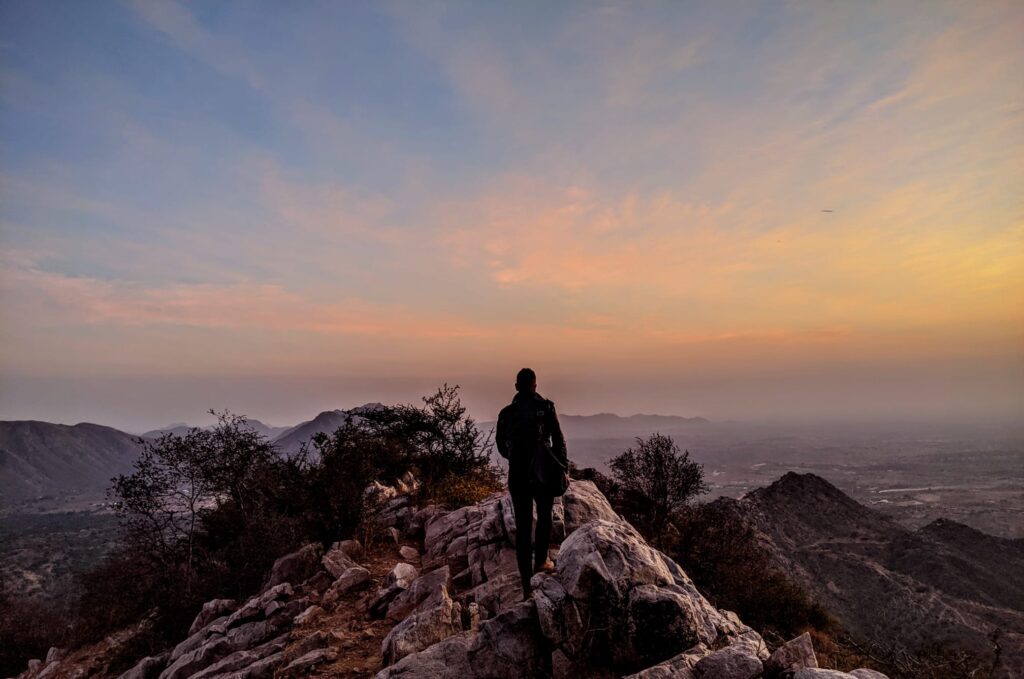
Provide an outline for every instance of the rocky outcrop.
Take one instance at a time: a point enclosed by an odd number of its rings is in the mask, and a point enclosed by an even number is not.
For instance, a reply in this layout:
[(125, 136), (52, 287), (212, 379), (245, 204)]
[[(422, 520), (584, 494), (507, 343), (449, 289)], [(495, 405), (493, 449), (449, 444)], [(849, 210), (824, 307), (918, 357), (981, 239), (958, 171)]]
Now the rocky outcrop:
[[(425, 525), (421, 574), (403, 593), (392, 600), (386, 616), (402, 620), (385, 640), (382, 649), (385, 666), (376, 679), (446, 677), (465, 679), (544, 676), (561, 677), (613, 677), (633, 673), (639, 677), (712, 677), (744, 679), (766, 676), (764, 663), (771, 658), (761, 637), (731, 613), (713, 608), (676, 563), (648, 545), (633, 527), (616, 514), (592, 483), (575, 481), (555, 510), (555, 533), (562, 541), (555, 557), (556, 573), (534, 575), (532, 596), (523, 602), (514, 555), (515, 524), (508, 495), (495, 495), (482, 503), (431, 517)], [(816, 665), (815, 656), (787, 650), (787, 671)], [(804, 640), (796, 640), (792, 649), (803, 649)], [(462, 610), (461, 626), (454, 612)]]
[(915, 532), (855, 501), (819, 475), (788, 473), (768, 487), (756, 490), (739, 500), (719, 499), (714, 505), (741, 518), (757, 530), (776, 567), (839, 620), (843, 627), (878, 655), (900, 657), (939, 650), (971, 653), (977, 666), (991, 669), (996, 679), (1024, 676), (1024, 580), (1017, 575), (1024, 567), (1024, 541), (992, 537), (951, 521), (941, 519)]
[[(434, 508), (416, 509), (385, 486), (368, 492), (384, 498), (398, 543), (416, 541), (387, 547), (394, 556), (416, 557), (417, 565), (403, 561), (358, 563), (363, 549), (353, 541), (338, 542), (325, 552), (313, 544), (276, 560), (263, 590), (240, 605), (227, 599), (208, 602), (197, 615), (186, 638), (162, 655), (145, 658), (121, 677), (125, 679), (253, 679), (337, 674), (347, 670), (338, 658), (356, 637), (363, 643), (378, 643), (375, 629), (382, 631), (377, 679), (449, 677), (459, 679), (606, 677), (717, 679), (835, 676), (879, 679), (873, 675), (819, 674), (810, 639), (805, 634), (770, 653), (761, 637), (734, 614), (711, 606), (677, 564), (649, 545), (631, 525), (616, 514), (592, 482), (574, 481), (555, 507), (555, 572), (534, 575), (532, 595), (524, 601), (513, 548), (516, 528), (508, 494), (496, 494), (477, 504), (450, 511)], [(59, 654), (53, 653), (49, 663), (38, 662), (25, 677), (61, 676)], [(346, 627), (331, 628), (343, 611)], [(415, 487), (414, 479), (404, 479), (405, 488)]]

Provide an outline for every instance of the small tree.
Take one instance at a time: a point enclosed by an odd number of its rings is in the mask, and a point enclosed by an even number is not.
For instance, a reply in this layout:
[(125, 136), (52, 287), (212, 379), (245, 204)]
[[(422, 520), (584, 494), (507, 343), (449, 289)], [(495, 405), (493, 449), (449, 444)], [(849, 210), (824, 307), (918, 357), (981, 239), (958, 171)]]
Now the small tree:
[(191, 428), (185, 435), (166, 434), (155, 440), (141, 440), (143, 448), (131, 474), (115, 477), (110, 491), (122, 523), (125, 541), (132, 551), (145, 556), (155, 569), (164, 572), (180, 571), (185, 595), (191, 595), (196, 571), (198, 539), (203, 528), (203, 519), (222, 504), (231, 503), (245, 520), (253, 510), (250, 494), (251, 481), (257, 469), (276, 460), (272, 446), (259, 434), (248, 428), (244, 417), (209, 411), (218, 417), (218, 424), (210, 429)]
[(649, 539), (658, 545), (662, 542), (669, 523), (692, 499), (707, 490), (703, 477), (703, 466), (690, 460), (688, 450), (681, 453), (671, 436), (656, 433), (645, 439), (636, 437), (636, 444), (611, 460), (610, 465), (614, 479), (619, 485), (621, 495), (619, 504), (626, 517)]
[[(423, 398), (423, 406), (402, 405), (380, 408), (363, 414), (361, 426), (381, 440), (390, 441), (399, 454), (390, 458), (392, 468), (383, 470), (386, 475), (396, 475), (413, 468), (421, 481), (421, 492), (428, 498), (437, 493), (448, 496), (453, 488), (470, 480), (470, 485), (491, 491), (497, 489), (498, 471), (492, 467), (490, 451), (492, 445), (490, 434), (481, 431), (462, 405), (457, 385), (453, 386), (446, 383), (432, 395)], [(475, 501), (473, 491), (468, 494), (461, 492), (448, 499)]]

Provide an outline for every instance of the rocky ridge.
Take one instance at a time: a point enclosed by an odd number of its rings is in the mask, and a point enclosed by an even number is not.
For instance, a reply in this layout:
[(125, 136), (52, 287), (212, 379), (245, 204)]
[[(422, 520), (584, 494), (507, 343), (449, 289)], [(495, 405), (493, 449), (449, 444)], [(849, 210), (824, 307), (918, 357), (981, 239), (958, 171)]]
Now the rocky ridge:
[[(648, 545), (632, 526), (614, 512), (602, 494), (590, 482), (574, 481), (554, 512), (555, 573), (534, 575), (534, 594), (523, 602), (514, 555), (515, 526), (507, 494), (496, 494), (479, 503), (448, 512), (432, 506), (417, 510), (397, 488), (377, 488), (389, 496), (383, 515), (402, 561), (377, 563), (353, 540), (337, 543), (324, 553), (318, 545), (309, 545), (276, 561), (261, 592), (247, 601), (213, 600), (202, 608), (185, 639), (164, 653), (139, 662), (120, 679), (253, 679), (296, 676), (375, 676), (379, 679), (399, 678), (610, 677), (717, 679), (852, 677), (875, 679), (883, 675), (864, 669), (847, 674), (818, 668), (809, 636), (798, 637), (771, 652), (761, 637), (730, 612), (713, 608), (676, 563)], [(64, 659), (56, 648), (45, 661), (34, 661), (20, 678), (112, 676), (98, 661), (90, 663), (73, 654)], [(356, 665), (351, 659), (356, 645), (372, 643), (374, 660)], [(407, 478), (395, 485), (409, 487), (413, 482)]]
[(1024, 541), (993, 537), (949, 520), (940, 520), (914, 531), (855, 501), (820, 476), (790, 472), (768, 487), (757, 489), (739, 500), (719, 499), (716, 504), (754, 524), (776, 565), (836, 617), (845, 628), (885, 656), (937, 648), (967, 651), (977, 658), (977, 664), (995, 677), (1018, 677), (1024, 675), (1024, 582), (1018, 574), (1024, 570)]

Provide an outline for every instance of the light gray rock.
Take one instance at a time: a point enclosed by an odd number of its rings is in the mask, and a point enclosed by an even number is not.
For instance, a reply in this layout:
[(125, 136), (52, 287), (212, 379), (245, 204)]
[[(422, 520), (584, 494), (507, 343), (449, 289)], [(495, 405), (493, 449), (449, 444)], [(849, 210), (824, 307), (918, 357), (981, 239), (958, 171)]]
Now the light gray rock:
[(852, 671), (848, 674), (859, 679), (889, 679), (887, 675), (877, 671), (865, 668), (860, 668), (852, 670)]
[(804, 668), (796, 671), (793, 675), (793, 679), (850, 679), (851, 675), (837, 670), (813, 668)]
[(324, 609), (316, 605), (312, 605), (307, 608), (297, 616), (294, 619), (293, 624), (297, 626), (304, 625), (314, 621), (325, 614)]
[(391, 622), (396, 622), (402, 620), (423, 602), (430, 599), (430, 605), (434, 605), (443, 597), (447, 597), (450, 580), (449, 568), (445, 566), (419, 576), (411, 582), (408, 588), (398, 594), (389, 605), (387, 609), (386, 619)]
[(375, 675), (375, 679), (474, 679), (478, 676), (470, 664), (468, 653), (469, 637), (465, 634), (454, 636), (434, 644), (422, 651), (407, 656), (394, 665), (383, 669)]
[(674, 657), (627, 677), (627, 679), (696, 679), (693, 669), (700, 660), (711, 653), (710, 649), (702, 643)]
[(327, 606), (333, 606), (341, 599), (350, 593), (366, 588), (370, 583), (371, 577), (369, 571), (365, 568), (357, 566), (346, 570), (331, 586), (323, 596), (323, 603)]
[(309, 670), (316, 666), (324, 663), (333, 661), (337, 656), (336, 652), (331, 649), (321, 648), (309, 652), (292, 661), (284, 667), (283, 673), (287, 675), (302, 676), (307, 675)]
[(809, 633), (805, 633), (783, 644), (774, 651), (765, 665), (765, 671), (772, 675), (793, 671), (804, 668), (817, 668), (818, 665)]
[(693, 673), (700, 679), (754, 679), (762, 674), (763, 668), (762, 662), (756, 657), (750, 654), (747, 649), (736, 646), (731, 646), (708, 655), (697, 662), (693, 669)]
[(197, 673), (238, 649), (230, 641), (223, 637), (216, 637), (209, 642), (179, 656), (159, 675), (159, 679), (183, 679)]
[(616, 514), (604, 496), (591, 481), (585, 481), (573, 480), (562, 499), (564, 530), (566, 537), (581, 526), (595, 520), (603, 520), (613, 522), (621, 521), (621, 517)]
[(424, 649), (462, 631), (461, 618), (461, 605), (453, 601), (448, 594), (446, 587), (442, 584), (439, 588), (421, 601), (416, 608), (391, 630), (382, 643), (382, 654), (385, 666), (393, 664), (406, 656)]
[(226, 674), (236, 673), (251, 667), (256, 663), (266, 657), (279, 653), (284, 650), (288, 642), (286, 636), (281, 636), (249, 650), (240, 650), (225, 657), (189, 678), (192, 679), (210, 679)]
[(326, 571), (335, 579), (340, 577), (347, 570), (358, 565), (345, 551), (342, 547), (340, 542), (333, 545), (324, 555), (321, 560), (321, 564)]
[(156, 656), (149, 656), (142, 659), (134, 666), (119, 676), (118, 679), (155, 679), (166, 666), (168, 661), (169, 653), (165, 652)]
[(545, 644), (540, 632), (535, 607), (532, 601), (526, 601), (503, 613), (480, 624), (478, 633), (473, 636), (467, 650), (467, 657), (477, 677), (507, 678), (544, 676), (544, 664)]
[(280, 651), (255, 662), (240, 670), (221, 675), (218, 679), (272, 679), (277, 669), (284, 665), (286, 660), (284, 652)]
[(194, 620), (188, 632), (189, 637), (190, 636), (215, 620), (229, 614), (237, 605), (237, 601), (230, 599), (215, 599), (205, 603), (199, 613)]
[(403, 591), (407, 589), (418, 576), (418, 570), (410, 564), (404, 563), (398, 563), (387, 575), (383, 584), (374, 597), (370, 600), (368, 609), (372, 617), (383, 617), (386, 613), (391, 602)]
[(418, 551), (413, 547), (409, 546), (402, 546), (399, 551), (402, 558), (408, 561), (417, 561), (420, 559), (420, 555)]
[(587, 654), (594, 663), (602, 666), (608, 662), (598, 655), (610, 652), (613, 669), (623, 672), (638, 670), (652, 665), (700, 643), (711, 644), (719, 634), (715, 624), (724, 619), (697, 591), (680, 585), (660, 554), (654, 550), (625, 522), (596, 519), (572, 532), (561, 547), (555, 585), (545, 581), (536, 595), (541, 625), (549, 639), (562, 647), (568, 657), (578, 660)]
[(51, 647), (48, 651), (44, 662), (48, 665), (52, 663), (57, 662), (62, 658), (63, 654), (60, 648), (55, 647)]
[(264, 585), (264, 590), (282, 583), (300, 583), (312, 576), (321, 568), (320, 562), (322, 554), (322, 549), (320, 545), (315, 543), (310, 543), (296, 551), (281, 557), (275, 561)]

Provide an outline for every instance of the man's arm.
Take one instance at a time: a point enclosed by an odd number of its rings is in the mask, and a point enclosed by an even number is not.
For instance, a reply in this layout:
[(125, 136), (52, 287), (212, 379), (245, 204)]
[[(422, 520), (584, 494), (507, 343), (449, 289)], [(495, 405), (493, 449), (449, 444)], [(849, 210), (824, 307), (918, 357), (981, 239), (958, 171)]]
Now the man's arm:
[(552, 450), (556, 457), (562, 464), (563, 467), (568, 468), (567, 448), (564, 436), (561, 430), (553, 402), (548, 401), (549, 405), (548, 410), (548, 430), (551, 436)]
[(508, 427), (506, 411), (504, 408), (499, 414), (496, 427), (495, 442), (499, 453), (504, 459), (509, 459)]

